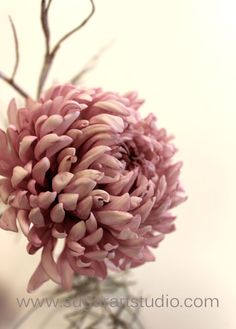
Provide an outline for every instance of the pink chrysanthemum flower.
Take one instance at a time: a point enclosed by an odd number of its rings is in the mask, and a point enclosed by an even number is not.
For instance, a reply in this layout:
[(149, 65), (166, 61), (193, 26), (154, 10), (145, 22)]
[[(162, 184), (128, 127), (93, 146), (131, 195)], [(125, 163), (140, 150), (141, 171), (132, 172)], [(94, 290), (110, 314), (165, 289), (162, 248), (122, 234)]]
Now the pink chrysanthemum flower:
[[(17, 221), (28, 242), (27, 250), (30, 255), (42, 248), (41, 260), (29, 283), (28, 290), (31, 291), (37, 288), (44, 282), (51, 279), (68, 290), (71, 286), (74, 273), (105, 278), (108, 268), (124, 270), (155, 259), (149, 247), (157, 247), (165, 234), (174, 230), (174, 218), (169, 210), (185, 200), (178, 178), (182, 163), (174, 163), (172, 159), (176, 151), (165, 129), (159, 129), (155, 123), (155, 116), (151, 114), (143, 120), (137, 111), (144, 101), (138, 99), (136, 93), (128, 93), (122, 96), (116, 93), (105, 92), (101, 89), (80, 89), (70, 84), (51, 88), (38, 102), (28, 101), (26, 107), (18, 109), (14, 101), (10, 102), (8, 114), (10, 124), (5, 132), (0, 130), (0, 173), (3, 177), (0, 182), (0, 195), (2, 200), (8, 207), (1, 216), (0, 225), (5, 230), (17, 231)], [(55, 258), (55, 248), (59, 239), (64, 240), (64, 248), (59, 256)]]

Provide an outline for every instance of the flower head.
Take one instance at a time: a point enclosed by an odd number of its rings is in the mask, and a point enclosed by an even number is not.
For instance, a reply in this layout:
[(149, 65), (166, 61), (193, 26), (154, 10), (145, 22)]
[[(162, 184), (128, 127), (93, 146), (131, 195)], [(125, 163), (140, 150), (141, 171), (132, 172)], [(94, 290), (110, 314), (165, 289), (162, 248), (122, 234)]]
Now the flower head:
[[(30, 255), (42, 249), (41, 260), (29, 283), (28, 291), (38, 288), (45, 281), (51, 279), (66, 289), (71, 287), (74, 273), (105, 278), (108, 268), (124, 270), (155, 259), (149, 247), (157, 247), (165, 234), (174, 230), (174, 217), (169, 210), (186, 199), (178, 179), (181, 165), (172, 161), (176, 150), (165, 130), (156, 127), (155, 116), (151, 114), (143, 120), (138, 111), (143, 102), (134, 92), (122, 95), (97, 89), (81, 89), (69, 84), (51, 88), (39, 101), (27, 101), (25, 107), (18, 109), (14, 101), (10, 103), (8, 111), (9, 125), (6, 132), (0, 131), (1, 152), (0, 157), (0, 173), (3, 177), (0, 182), (0, 197), (8, 207), (1, 216), (0, 225), (5, 230), (17, 231), (17, 221), (28, 242), (27, 250)], [(58, 240), (63, 240), (63, 249), (56, 259), (55, 248)]]

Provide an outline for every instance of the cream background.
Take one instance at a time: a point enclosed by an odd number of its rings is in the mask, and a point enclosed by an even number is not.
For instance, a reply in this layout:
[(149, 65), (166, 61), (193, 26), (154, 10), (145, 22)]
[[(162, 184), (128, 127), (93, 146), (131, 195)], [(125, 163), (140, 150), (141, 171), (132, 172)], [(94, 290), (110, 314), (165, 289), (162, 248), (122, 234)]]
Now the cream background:
[[(54, 66), (49, 82), (58, 81), (65, 82), (101, 47), (115, 39), (114, 44), (102, 57), (98, 65), (86, 78), (86, 84), (94, 86), (101, 85), (107, 89), (123, 91), (136, 88), (147, 101), (142, 113), (152, 111), (158, 116), (160, 125), (165, 127), (176, 135), (176, 143), (180, 150), (178, 157), (184, 160), (182, 179), (190, 200), (174, 212), (178, 214), (177, 232), (167, 237), (156, 252), (157, 261), (134, 271), (134, 275), (139, 282), (139, 289), (147, 296), (159, 297), (162, 293), (174, 297), (216, 297), (220, 299), (220, 309), (145, 309), (142, 314), (147, 328), (175, 329), (201, 329), (205, 328), (224, 329), (234, 329), (236, 324), (235, 315), (236, 300), (235, 231), (235, 189), (236, 183), (235, 164), (236, 76), (236, 3), (232, 0), (97, 0), (97, 13), (91, 23), (69, 41), (62, 50)], [(21, 56), (21, 65), (17, 79), (32, 94), (35, 89), (35, 83), (42, 57), (44, 43), (41, 34), (38, 15), (39, 1), (21, 0), (0, 0), (0, 66), (6, 73), (11, 72), (14, 61), (13, 42), (8, 20), (9, 13), (13, 18), (19, 32)], [(37, 257), (29, 257), (25, 252), (25, 240), (9, 233), (0, 232), (0, 257), (1, 261), (0, 280), (9, 284), (13, 295), (23, 295), (26, 283), (37, 262)], [(54, 41), (85, 15), (89, 7), (86, 0), (59, 0), (54, 3), (52, 16)], [(4, 118), (6, 106), (14, 92), (0, 81), (0, 106), (2, 118)], [(24, 329), (29, 327), (25, 324)]]

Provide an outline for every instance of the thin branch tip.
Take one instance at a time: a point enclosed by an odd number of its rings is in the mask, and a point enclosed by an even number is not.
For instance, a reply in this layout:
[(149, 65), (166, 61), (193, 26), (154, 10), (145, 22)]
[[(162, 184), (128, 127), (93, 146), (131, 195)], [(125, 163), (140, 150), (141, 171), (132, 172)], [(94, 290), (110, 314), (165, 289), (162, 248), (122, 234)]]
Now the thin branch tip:
[(90, 12), (88, 16), (76, 27), (67, 33), (57, 42), (52, 51), (52, 53), (57, 52), (57, 51), (63, 42), (65, 41), (71, 36), (77, 32), (83, 27), (87, 24), (87, 22), (91, 19), (95, 12), (95, 5), (94, 0), (90, 0), (90, 1), (92, 7)]
[(76, 85), (77, 84), (78, 84), (89, 71), (92, 70), (99, 60), (103, 54), (105, 52), (111, 47), (114, 42), (114, 40), (111, 40), (111, 41), (101, 48), (97, 53), (93, 55), (85, 65), (80, 72), (79, 72), (72, 78), (70, 80), (71, 83)]
[(15, 78), (19, 65), (20, 58), (19, 49), (19, 43), (16, 28), (13, 20), (11, 16), (9, 16), (9, 19), (13, 34), (15, 47), (15, 62), (13, 70), (11, 75), (9, 76), (7, 76), (4, 72), (0, 71), (0, 79), (2, 80), (14, 89), (24, 98), (30, 98), (29, 94), (19, 85), (15, 82)]
[(63, 43), (70, 37), (77, 32), (84, 26), (85, 26), (95, 13), (95, 7), (94, 0), (89, 0), (91, 4), (91, 10), (89, 14), (80, 24), (60, 38), (58, 42), (51, 49), (50, 44), (50, 32), (49, 19), (48, 14), (49, 16), (49, 10), (53, 0), (49, 0), (47, 4), (45, 0), (41, 0), (41, 24), (44, 36), (46, 49), (42, 68), (40, 74), (38, 85), (37, 97), (40, 97), (40, 95), (46, 82), (47, 78), (52, 66), (54, 60), (58, 51)]
[(13, 34), (15, 47), (15, 54), (16, 58), (15, 59), (15, 63), (11, 77), (11, 78), (13, 81), (15, 77), (19, 66), (20, 57), (19, 50), (19, 43), (16, 28), (13, 20), (11, 16), (9, 16), (9, 19)]

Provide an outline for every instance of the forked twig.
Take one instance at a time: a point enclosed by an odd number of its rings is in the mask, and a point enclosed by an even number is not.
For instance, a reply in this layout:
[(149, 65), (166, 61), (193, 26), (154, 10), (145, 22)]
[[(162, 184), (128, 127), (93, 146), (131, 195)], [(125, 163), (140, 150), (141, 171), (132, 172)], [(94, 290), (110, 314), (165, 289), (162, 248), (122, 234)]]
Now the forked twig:
[(26, 98), (30, 98), (29, 94), (20, 86), (15, 82), (15, 78), (19, 65), (20, 56), (19, 53), (19, 45), (16, 28), (15, 29), (15, 25), (11, 17), (9, 15), (9, 18), (11, 26), (13, 33), (15, 48), (15, 62), (12, 74), (10, 77), (8, 76), (4, 73), (0, 71), (0, 78), (8, 84), (19, 93), (22, 97)]
[(13, 79), (7, 76), (2, 72), (0, 72), (0, 79), (1, 79), (11, 86), (14, 89), (23, 97), (26, 98), (30, 98), (29, 94), (22, 89)]
[(49, 0), (47, 4), (46, 0), (45, 0), (41, 0), (41, 23), (45, 39), (46, 46), (46, 50), (43, 64), (39, 80), (37, 96), (39, 97), (43, 88), (56, 55), (59, 49), (64, 42), (70, 37), (81, 29), (90, 19), (94, 15), (95, 11), (95, 7), (94, 0), (89, 0), (92, 6), (91, 10), (89, 14), (80, 24), (70, 31), (63, 36), (55, 45), (51, 50), (50, 43), (50, 39), (49, 16), (49, 11), (52, 0)]

